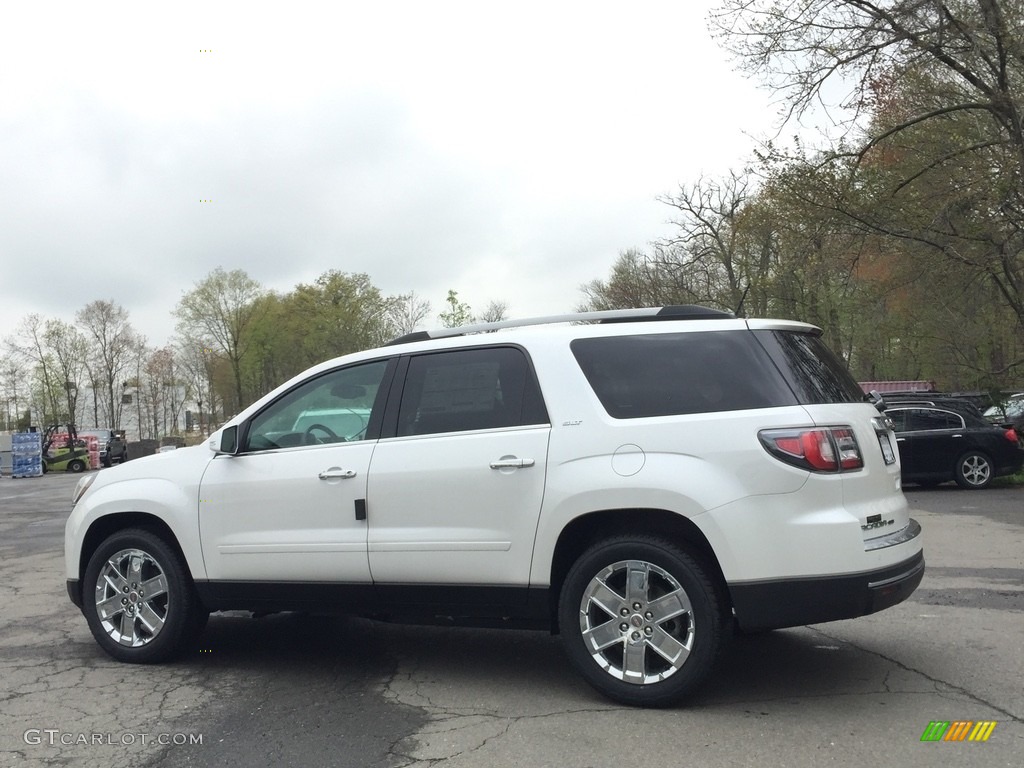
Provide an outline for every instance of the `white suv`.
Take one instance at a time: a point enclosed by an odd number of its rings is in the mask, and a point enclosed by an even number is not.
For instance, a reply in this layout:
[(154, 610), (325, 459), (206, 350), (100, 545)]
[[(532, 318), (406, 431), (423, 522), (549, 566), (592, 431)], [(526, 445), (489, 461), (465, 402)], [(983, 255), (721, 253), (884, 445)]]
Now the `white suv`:
[[(819, 329), (795, 321), (747, 320), (696, 306), (592, 313), (410, 334), (387, 346), (324, 362), (289, 381), (236, 416), (205, 445), (149, 457), (82, 479), (66, 529), (66, 587), (104, 651), (124, 662), (157, 662), (193, 645), (211, 611), (228, 609), (338, 611), (392, 619), (437, 620), (545, 628), (562, 633), (569, 658), (594, 687), (619, 702), (649, 706), (671, 705), (696, 688), (733, 629), (752, 631), (857, 617), (902, 602), (918, 585), (925, 570), (919, 525), (908, 516), (892, 429), (822, 342)], [(337, 414), (348, 414), (354, 426), (337, 433)]]

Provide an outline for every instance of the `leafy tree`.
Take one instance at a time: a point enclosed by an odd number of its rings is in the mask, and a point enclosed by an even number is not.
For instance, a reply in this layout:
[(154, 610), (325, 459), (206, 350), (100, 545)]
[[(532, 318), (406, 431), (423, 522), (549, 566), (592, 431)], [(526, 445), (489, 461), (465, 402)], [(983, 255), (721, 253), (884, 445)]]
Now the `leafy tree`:
[(839, 184), (829, 198), (833, 208), (858, 226), (904, 246), (914, 256), (929, 254), (951, 262), (960, 269), (992, 282), (1019, 322), (1024, 322), (1024, 63), (1020, 41), (1024, 35), (1024, 4), (999, 0), (943, 2), (936, 0), (802, 0), (728, 0), (712, 20), (721, 38), (749, 71), (763, 77), (787, 103), (790, 115), (803, 115), (813, 104), (826, 103), (832, 90), (853, 84), (842, 105), (848, 108), (843, 142), (807, 159), (811, 168), (828, 166)]
[(261, 285), (242, 270), (238, 269), (228, 272), (219, 266), (182, 296), (174, 313), (178, 320), (178, 332), (190, 345), (204, 339), (209, 340), (213, 349), (223, 355), (230, 368), (233, 383), (232, 404), (235, 409), (241, 408), (248, 400), (243, 385), (243, 363), (252, 341), (252, 329), (263, 305), (256, 301), (266, 293)]
[(474, 318), (471, 307), (458, 299), (457, 291), (449, 289), (446, 301), (447, 309), (439, 314), (439, 319), (443, 327), (450, 328), (460, 327), (474, 323)]

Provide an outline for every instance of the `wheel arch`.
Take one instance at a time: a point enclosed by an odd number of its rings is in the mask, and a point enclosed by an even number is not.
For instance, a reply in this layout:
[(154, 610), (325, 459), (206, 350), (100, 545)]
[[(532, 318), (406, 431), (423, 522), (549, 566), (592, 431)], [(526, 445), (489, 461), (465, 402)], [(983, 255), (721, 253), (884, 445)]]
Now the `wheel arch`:
[(699, 561), (715, 581), (720, 595), (730, 604), (724, 607), (731, 611), (728, 587), (716, 555), (704, 534), (690, 519), (671, 511), (649, 508), (603, 509), (574, 518), (561, 532), (556, 543), (552, 559), (549, 594), (549, 608), (553, 633), (559, 633), (558, 614), (558, 601), (563, 583), (572, 565), (586, 550), (599, 541), (608, 537), (633, 533), (660, 536), (682, 548)]
[(154, 515), (142, 512), (120, 512), (102, 516), (92, 522), (83, 538), (78, 564), (78, 590), (83, 590), (85, 572), (92, 557), (98, 547), (111, 535), (119, 531), (132, 528), (146, 530), (161, 538), (167, 545), (173, 549), (187, 567), (188, 561), (176, 536), (166, 522)]

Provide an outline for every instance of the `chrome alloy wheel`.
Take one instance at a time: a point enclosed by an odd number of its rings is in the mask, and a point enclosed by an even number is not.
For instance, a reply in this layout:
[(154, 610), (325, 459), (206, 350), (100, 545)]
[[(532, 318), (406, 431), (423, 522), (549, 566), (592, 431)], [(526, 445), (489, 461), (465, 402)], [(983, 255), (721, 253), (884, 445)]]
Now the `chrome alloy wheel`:
[(683, 668), (693, 647), (695, 630), (694, 613), (689, 596), (677, 580), (670, 573), (654, 564), (639, 560), (625, 560), (610, 564), (592, 578), (583, 592), (580, 604), (580, 630), (587, 650), (600, 667), (612, 676), (627, 683), (645, 685), (660, 682)]
[(126, 647), (139, 647), (148, 644), (158, 636), (166, 623), (168, 612), (168, 587), (166, 575), (158, 562), (148, 553), (139, 549), (123, 549), (114, 553), (99, 570), (95, 590), (96, 614), (104, 631), (117, 643)]

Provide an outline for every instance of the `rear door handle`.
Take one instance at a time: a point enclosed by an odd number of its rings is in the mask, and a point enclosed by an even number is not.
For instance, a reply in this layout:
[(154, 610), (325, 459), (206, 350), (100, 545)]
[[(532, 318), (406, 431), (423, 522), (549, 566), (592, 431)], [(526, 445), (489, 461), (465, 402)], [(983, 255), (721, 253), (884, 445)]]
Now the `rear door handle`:
[(504, 458), (490, 463), (490, 468), (495, 469), (518, 468), (522, 468), (534, 466), (535, 460), (527, 458), (522, 459), (516, 458)]
[(349, 479), (356, 476), (356, 472), (351, 470), (332, 469), (330, 470), (323, 471), (318, 474), (319, 479), (323, 480), (336, 479)]

